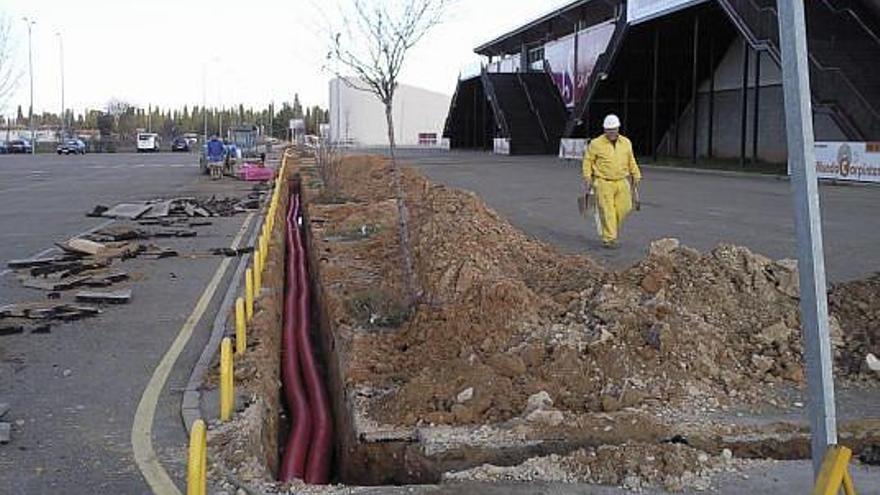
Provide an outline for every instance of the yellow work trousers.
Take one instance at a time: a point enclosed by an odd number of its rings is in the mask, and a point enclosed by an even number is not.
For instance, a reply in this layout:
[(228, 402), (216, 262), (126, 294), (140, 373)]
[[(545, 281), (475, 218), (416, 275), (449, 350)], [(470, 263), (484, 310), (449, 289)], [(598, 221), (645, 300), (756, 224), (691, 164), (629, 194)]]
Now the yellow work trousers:
[(598, 208), (602, 229), (602, 242), (616, 241), (624, 220), (632, 208), (632, 200), (629, 180), (625, 179), (615, 180), (610, 180), (595, 178), (593, 184), (598, 203)]

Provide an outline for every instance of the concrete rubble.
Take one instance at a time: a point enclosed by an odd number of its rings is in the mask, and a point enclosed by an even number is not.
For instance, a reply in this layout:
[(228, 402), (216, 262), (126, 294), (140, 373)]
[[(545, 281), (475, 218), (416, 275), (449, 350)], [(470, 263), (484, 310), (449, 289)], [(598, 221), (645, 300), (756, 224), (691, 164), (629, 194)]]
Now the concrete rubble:
[(6, 422), (0, 422), (0, 444), (5, 444), (11, 442), (11, 424)]
[(129, 288), (112, 291), (81, 291), (76, 293), (75, 297), (77, 301), (97, 303), (124, 304), (130, 302), (132, 295), (132, 290)]
[(254, 210), (259, 208), (265, 189), (255, 187), (246, 198), (219, 198), (215, 197), (205, 198), (186, 197), (167, 199), (158, 199), (145, 201), (120, 203), (110, 207), (103, 205), (98, 205), (86, 216), (111, 218), (129, 220), (151, 221), (161, 225), (161, 220), (171, 217), (188, 218), (223, 217)]

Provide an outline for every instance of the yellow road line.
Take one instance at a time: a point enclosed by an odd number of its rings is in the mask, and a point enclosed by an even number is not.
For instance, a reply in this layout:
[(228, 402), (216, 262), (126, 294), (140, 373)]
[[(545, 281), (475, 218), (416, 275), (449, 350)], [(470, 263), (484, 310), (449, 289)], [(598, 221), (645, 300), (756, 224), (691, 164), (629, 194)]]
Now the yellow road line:
[[(180, 491), (161, 464), (154, 450), (152, 442), (152, 428), (155, 412), (160, 394), (179, 356), (185, 347), (211, 301), (224, 276), (232, 258), (224, 258), (173, 342), (155, 370), (143, 393), (135, 415), (131, 433), (131, 441), (136, 463), (146, 481), (154, 493), (160, 495), (181, 495)], [(233, 241), (232, 248), (238, 247), (255, 214), (250, 213)]]

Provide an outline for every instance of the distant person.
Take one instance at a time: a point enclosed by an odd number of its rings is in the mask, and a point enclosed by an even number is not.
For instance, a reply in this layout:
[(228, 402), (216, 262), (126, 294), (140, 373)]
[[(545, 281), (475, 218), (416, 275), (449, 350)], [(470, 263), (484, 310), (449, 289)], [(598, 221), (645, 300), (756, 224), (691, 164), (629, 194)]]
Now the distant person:
[(621, 123), (616, 115), (610, 114), (603, 121), (604, 134), (591, 140), (583, 161), (583, 178), (587, 194), (594, 191), (598, 201), (598, 210), (601, 227), (602, 246), (611, 250), (619, 247), (618, 237), (624, 220), (633, 207), (633, 197), (636, 196), (636, 208), (639, 209), (638, 196), (638, 189), (641, 178), (641, 173), (634, 156), (631, 141), (619, 133)]
[(224, 145), (217, 135), (212, 135), (211, 139), (207, 142), (206, 157), (210, 174), (212, 179), (218, 179), (222, 178), (222, 174), (225, 158), (226, 150)]

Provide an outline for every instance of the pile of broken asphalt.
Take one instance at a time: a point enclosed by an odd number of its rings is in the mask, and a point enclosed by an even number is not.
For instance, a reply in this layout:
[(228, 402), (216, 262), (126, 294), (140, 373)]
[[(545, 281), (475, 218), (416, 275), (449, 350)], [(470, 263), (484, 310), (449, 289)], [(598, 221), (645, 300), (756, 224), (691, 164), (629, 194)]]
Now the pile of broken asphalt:
[[(12, 260), (7, 263), (23, 287), (44, 292), (47, 296), (42, 300), (0, 305), (0, 336), (26, 333), (48, 333), (52, 324), (97, 316), (105, 310), (100, 305), (129, 303), (132, 297), (131, 275), (120, 267), (125, 261), (135, 257), (154, 260), (179, 256), (177, 250), (155, 244), (150, 239), (195, 237), (199, 233), (193, 228), (211, 225), (210, 217), (229, 216), (258, 209), (268, 186), (259, 183), (246, 198), (181, 198), (123, 203), (110, 208), (99, 206), (87, 216), (103, 216), (122, 220), (89, 233), (55, 244), (60, 253), (36, 258)], [(252, 247), (236, 249), (218, 247), (203, 253), (195, 253), (189, 255), (222, 256), (238, 256), (251, 251)]]

